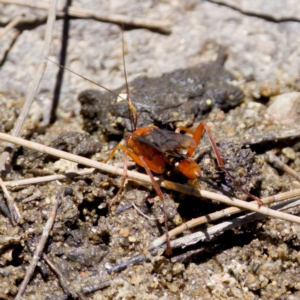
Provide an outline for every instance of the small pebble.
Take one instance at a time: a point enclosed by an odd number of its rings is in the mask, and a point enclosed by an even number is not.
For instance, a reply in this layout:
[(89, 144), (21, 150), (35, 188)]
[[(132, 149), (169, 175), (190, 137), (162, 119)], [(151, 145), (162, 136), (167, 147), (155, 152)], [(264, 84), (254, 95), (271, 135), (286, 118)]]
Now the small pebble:
[(136, 238), (132, 236), (131, 235), (128, 239), (130, 243), (132, 243), (136, 242)]
[(289, 147), (286, 147), (282, 149), (282, 153), (289, 159), (293, 161), (297, 158), (297, 156), (293, 148)]
[(129, 230), (124, 228), (121, 228), (120, 233), (121, 236), (127, 238), (129, 235)]
[(289, 93), (282, 94), (271, 99), (271, 103), (267, 110), (267, 119), (272, 122), (289, 126), (300, 126), (299, 112), (300, 104), (300, 92), (291, 92)]
[(73, 189), (69, 187), (65, 189), (64, 194), (66, 196), (72, 196), (73, 194)]

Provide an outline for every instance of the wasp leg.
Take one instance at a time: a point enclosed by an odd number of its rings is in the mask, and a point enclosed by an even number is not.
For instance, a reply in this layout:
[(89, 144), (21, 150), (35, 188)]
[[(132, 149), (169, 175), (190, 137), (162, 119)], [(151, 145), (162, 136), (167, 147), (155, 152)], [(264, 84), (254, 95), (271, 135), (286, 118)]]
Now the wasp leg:
[[(164, 216), (165, 214), (164, 220), (166, 231), (167, 243), (167, 247), (166, 254), (171, 256), (172, 252), (168, 231), (165, 202), (164, 200), (164, 196), (159, 186), (155, 180), (151, 171), (153, 171), (160, 174), (164, 172), (164, 167), (155, 165), (155, 164), (148, 159), (142, 156), (138, 156), (138, 155), (131, 151), (123, 145), (119, 144), (113, 149), (108, 158), (106, 162), (112, 158), (114, 154), (118, 149), (122, 150), (125, 154), (126, 155), (130, 156), (136, 163), (145, 169), (147, 173), (151, 180), (153, 186), (156, 192), (163, 204)], [(127, 175), (127, 166), (126, 169), (126, 174), (125, 171), (125, 166), (126, 164), (124, 160), (124, 176), (121, 187), (115, 197), (110, 201), (109, 206), (111, 206), (115, 201), (120, 194), (124, 186)]]
[[(204, 132), (205, 131), (206, 131), (216, 157), (218, 165), (226, 174), (237, 187), (249, 197), (256, 201), (257, 201), (259, 208), (262, 204), (262, 203), (261, 199), (255, 196), (250, 193), (238, 183), (235, 179), (225, 167), (224, 162), (222, 158), (219, 150), (209, 128), (206, 123), (202, 122), (203, 123), (200, 123), (195, 131), (183, 127), (179, 127), (179, 131), (180, 130), (193, 134), (193, 138), (196, 143), (196, 145), (198, 145), (201, 139)], [(196, 148), (194, 145), (191, 145), (188, 150), (186, 156), (189, 157), (193, 154)]]

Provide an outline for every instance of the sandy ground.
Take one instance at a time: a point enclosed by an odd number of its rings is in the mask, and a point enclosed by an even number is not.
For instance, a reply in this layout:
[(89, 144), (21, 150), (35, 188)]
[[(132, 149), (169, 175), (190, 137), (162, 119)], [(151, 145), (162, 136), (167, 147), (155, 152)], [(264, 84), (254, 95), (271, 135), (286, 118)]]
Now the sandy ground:
[[(67, 278), (69, 286), (84, 299), (299, 299), (299, 225), (273, 219), (256, 221), (222, 233), (210, 240), (184, 248), (174, 249), (172, 257), (165, 256), (162, 250), (152, 256), (147, 250), (151, 241), (164, 233), (161, 205), (154, 192), (147, 186), (130, 181), (113, 209), (109, 210), (107, 204), (117, 192), (121, 179), (99, 171), (98, 173), (65, 180), (14, 188), (10, 191), (22, 214), (22, 225), (12, 226), (4, 215), (0, 214), (0, 298), (7, 299), (15, 296), (31, 259), (29, 248), (34, 249), (51, 210), (55, 196), (64, 195), (45, 251)], [(217, 107), (198, 118), (209, 123), (213, 135), (220, 144), (220, 152), (226, 156), (226, 164), (254, 194), (261, 198), (298, 188), (300, 184), (289, 175), (275, 168), (266, 161), (266, 152), (271, 150), (298, 173), (300, 168), (299, 125), (299, 35), (298, 6), (296, 1), (276, 1), (267, 5), (258, 1), (237, 1), (115, 1), (72, 1), (73, 6), (109, 13), (123, 14), (151, 19), (168, 20), (172, 23), (171, 34), (140, 28), (126, 28), (124, 34), (126, 67), (129, 82), (140, 76), (159, 77), (166, 73), (194, 67), (201, 63), (216, 61), (221, 45), (228, 56), (223, 67), (237, 79), (233, 82), (244, 94), (243, 101), (233, 109), (224, 111)], [(49, 62), (22, 133), (28, 139), (103, 161), (109, 155), (110, 149), (121, 139), (120, 135), (107, 137), (100, 124), (98, 129), (90, 131), (93, 141), (86, 136), (77, 135), (57, 138), (61, 134), (72, 132), (86, 133), (78, 94), (84, 90), (100, 88), (65, 70), (62, 79), (58, 80), (59, 67)], [(122, 36), (120, 26), (89, 19), (56, 20), (50, 58), (110, 89), (116, 89), (125, 84), (122, 59)], [(0, 25), (4, 25), (15, 16), (25, 12), (24, 22), (1, 38), (0, 54), (1, 132), (10, 132), (19, 113), (27, 91), (41, 58), (47, 12), (19, 6), (0, 4)], [(12, 160), (12, 172), (5, 180), (15, 180), (82, 168), (24, 149), (18, 149)], [(226, 207), (219, 204), (164, 190), (170, 229), (186, 221)], [(49, 276), (37, 269), (24, 294), (24, 299), (68, 299), (55, 274), (48, 270)], [(226, 189), (227, 181), (219, 173), (206, 137), (201, 148), (196, 151), (197, 161), (202, 166), (204, 175)], [(110, 268), (140, 254), (147, 256), (145, 260), (120, 272), (108, 274)], [(83, 289), (109, 280), (109, 287), (83, 295)], [(125, 208), (133, 202), (151, 219), (146, 218), (133, 208), (116, 213), (120, 209)], [(53, 98), (57, 101), (55, 123), (50, 123)], [(274, 96), (279, 96), (279, 109), (269, 109)], [(183, 235), (206, 228), (187, 229)], [(243, 155), (245, 164), (233, 157)], [(239, 198), (244, 194), (230, 189)], [(119, 153), (114, 160), (121, 161), (123, 156)], [(293, 208), (292, 212), (299, 215), (298, 208)]]

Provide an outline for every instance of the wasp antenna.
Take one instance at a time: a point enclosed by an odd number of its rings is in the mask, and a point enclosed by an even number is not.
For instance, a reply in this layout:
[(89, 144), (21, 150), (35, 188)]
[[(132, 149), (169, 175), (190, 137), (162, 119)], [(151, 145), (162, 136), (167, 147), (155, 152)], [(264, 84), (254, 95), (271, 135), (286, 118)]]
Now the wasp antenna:
[(46, 57), (44, 58), (49, 61), (66, 70), (78, 76), (87, 81), (92, 83), (116, 96), (118, 99), (118, 97), (123, 99), (124, 101), (128, 101), (125, 99), (120, 95), (119, 95), (113, 91), (92, 80), (70, 69)]
[(126, 68), (125, 61), (125, 52), (124, 33), (124, 25), (122, 25), (122, 47), (123, 67), (125, 82), (126, 84), (127, 100), (129, 107), (131, 117), (133, 125), (133, 131), (135, 131), (137, 127), (137, 121), (138, 113), (136, 109), (132, 103), (130, 96), (129, 88), (128, 84)]

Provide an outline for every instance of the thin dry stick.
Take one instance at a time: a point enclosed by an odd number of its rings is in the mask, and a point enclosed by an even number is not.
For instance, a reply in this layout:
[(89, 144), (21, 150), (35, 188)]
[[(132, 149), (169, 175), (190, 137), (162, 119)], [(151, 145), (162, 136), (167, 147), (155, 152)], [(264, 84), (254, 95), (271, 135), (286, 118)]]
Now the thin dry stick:
[(24, 185), (29, 185), (39, 183), (43, 183), (49, 181), (61, 180), (78, 176), (85, 175), (89, 175), (93, 173), (95, 169), (91, 168), (89, 169), (77, 171), (67, 172), (64, 174), (58, 174), (45, 176), (33, 178), (24, 179), (12, 181), (5, 181), (4, 184), (7, 187), (16, 187)]
[[(170, 21), (164, 20), (154, 20), (135, 17), (128, 16), (124, 15), (112, 14), (106, 12), (102, 12), (85, 9), (77, 8), (73, 6), (68, 6), (68, 15), (72, 17), (85, 18), (92, 18), (101, 21), (127, 25), (146, 28), (160, 30), (166, 33), (170, 33), (172, 29), (170, 29), (172, 25)], [(31, 7), (37, 9), (49, 10), (49, 5), (46, 3), (30, 3), (29, 1), (15, 0), (0, 0), (0, 3), (21, 5)], [(60, 13), (64, 11), (63, 7), (58, 7), (57, 11)]]
[(35, 191), (31, 196), (27, 197), (24, 199), (22, 201), (23, 204), (26, 203), (30, 202), (42, 197), (43, 194), (42, 193), (39, 189), (37, 191), (36, 189), (36, 193)]
[[(235, 198), (230, 198), (226, 196), (214, 193), (209, 191), (197, 189), (189, 186), (164, 180), (158, 184), (162, 187), (193, 196), (207, 198), (221, 202), (231, 206), (236, 206), (240, 208), (260, 213), (272, 217), (300, 224), (300, 217), (299, 217), (284, 213), (275, 211), (266, 207), (262, 207), (258, 208), (258, 206)], [(123, 169), (75, 155), (46, 146), (25, 140), (21, 138), (11, 136), (0, 132), (0, 140), (6, 141), (35, 150), (42, 153), (45, 153), (91, 167), (110, 173), (110, 174), (123, 175)], [(150, 184), (152, 183), (148, 175), (142, 174), (132, 171), (128, 171), (128, 178)], [(158, 177), (153, 179), (159, 181)]]
[(22, 296), (29, 281), (42, 254), (43, 250), (48, 238), (50, 232), (53, 226), (55, 219), (57, 210), (59, 206), (61, 201), (61, 197), (59, 196), (55, 198), (52, 210), (49, 215), (49, 217), (46, 223), (41, 237), (39, 242), (37, 246), (31, 262), (28, 268), (27, 269), (25, 276), (21, 284), (17, 295), (14, 300), (21, 300), (21, 296)]
[(19, 219), (20, 219), (21, 215), (18, 209), (18, 208), (15, 203), (13, 198), (10, 195), (1, 177), (0, 178), (0, 187), (1, 187), (6, 198), (9, 210), (11, 214), (11, 221), (14, 226), (16, 226)]
[(143, 213), (135, 204), (133, 201), (131, 204), (134, 209), (136, 209), (139, 214), (140, 214), (145, 218), (149, 220), (159, 220), (165, 217), (163, 216), (160, 218), (152, 218)]
[(86, 286), (81, 289), (81, 291), (83, 294), (87, 294), (92, 293), (110, 286), (110, 280), (108, 280), (97, 284), (91, 285)]
[(268, 160), (274, 167), (279, 169), (283, 171), (292, 176), (299, 181), (300, 181), (300, 174), (299, 174), (294, 170), (291, 168), (286, 164), (281, 161), (272, 151), (268, 151), (266, 154), (268, 155)]
[[(57, 0), (52, 0), (49, 10), (45, 36), (44, 47), (41, 60), (37, 71), (33, 81), (31, 82), (28, 93), (26, 97), (24, 105), (20, 114), (16, 122), (11, 134), (14, 136), (18, 136), (28, 113), (30, 107), (34, 99), (34, 94), (35, 94), (43, 75), (47, 64), (47, 61), (43, 58), (49, 56), (50, 52), (52, 38), (54, 25), (56, 17), (56, 12)], [(12, 222), (16, 224), (20, 218), (20, 214), (16, 205), (11, 197), (8, 197), (7, 199), (12, 218)], [(6, 151), (1, 154), (0, 160), (0, 169), (1, 171), (10, 153)], [(2, 183), (1, 186), (5, 195), (9, 194), (6, 188)], [(14, 146), (10, 144), (9, 147), (11, 148)], [(0, 178), (0, 183), (2, 182), (2, 178)]]
[[(242, 221), (244, 223), (250, 222), (254, 218), (263, 218), (262, 214), (254, 213), (247, 214), (249, 215), (239, 217), (234, 220), (222, 223), (205, 230), (206, 231), (199, 231), (195, 233), (186, 236), (170, 242), (173, 249), (179, 247), (183, 248), (201, 241), (211, 238), (214, 234), (230, 229), (233, 222), (236, 227), (242, 225)], [(110, 266), (107, 270), (109, 274), (118, 273), (126, 269), (130, 265), (139, 264), (147, 259), (146, 255), (142, 254), (130, 258), (122, 263), (118, 265)], [(195, 253), (198, 253), (200, 249), (196, 250), (193, 250), (183, 254), (171, 258), (171, 261), (174, 262), (181, 261)], [(292, 200), (288, 200), (289, 203), (281, 203), (276, 205), (281, 207), (281, 209), (287, 209), (294, 206), (299, 205), (300, 200), (295, 202), (291, 203)], [(157, 255), (158, 248), (153, 249), (149, 248), (150, 253), (153, 255)]]
[[(139, 264), (145, 261), (146, 257), (146, 255), (144, 254), (140, 254), (130, 258), (126, 261), (118, 265), (113, 265), (115, 266), (108, 264), (106, 265), (106, 269), (109, 275), (110, 274), (118, 273), (124, 270), (130, 265), (134, 265)], [(155, 248), (155, 251), (153, 251), (152, 256), (157, 255), (158, 252)], [(163, 252), (164, 251), (160, 252), (163, 253)]]
[[(63, 274), (58, 266), (44, 253), (43, 254), (43, 259), (49, 266), (56, 275), (58, 278), (61, 286), (65, 293), (72, 296), (75, 299), (83, 299), (80, 294), (73, 290), (72, 286), (69, 281)], [(110, 285), (110, 281), (106, 281), (93, 285), (89, 285), (82, 288), (82, 293), (85, 294), (91, 293), (96, 291), (107, 287)]]
[(77, 299), (82, 299), (73, 289), (70, 283), (67, 279), (63, 274), (57, 265), (44, 253), (43, 255), (43, 259), (49, 266), (56, 275), (58, 277), (59, 281), (60, 284), (65, 293), (72, 296), (72, 298)]
[(25, 15), (23, 14), (22, 14), (18, 16), (13, 19), (1, 30), (0, 34), (0, 38), (1, 38), (8, 32), (13, 28), (19, 24), (19, 22), (21, 22)]
[[(21, 216), (20, 212), (19, 212), (18, 208), (13, 199), (10, 195), (8, 191), (3, 182), (2, 178), (0, 176), (0, 185), (6, 198), (7, 202), (11, 217), (11, 221), (14, 226), (16, 226)], [(1, 202), (2, 202), (1, 198), (0, 201)]]
[[(57, 0), (52, 0), (48, 15), (48, 19), (47, 23), (44, 43), (44, 47), (41, 56), (41, 60), (37, 70), (36, 75), (30, 85), (29, 90), (26, 97), (24, 105), (12, 131), (12, 136), (18, 136), (28, 113), (30, 107), (34, 99), (34, 96), (39, 85), (45, 70), (48, 61), (44, 59), (50, 55), (50, 51), (55, 20), (56, 16), (56, 12)], [(0, 158), (0, 168), (1, 170), (9, 154), (8, 152), (4, 152)], [(8, 145), (11, 146), (13, 145)]]
[(243, 5), (239, 5), (239, 1), (231, 1), (233, 2), (228, 1), (212, 0), (207, 0), (210, 2), (228, 7), (241, 13), (247, 15), (257, 17), (255, 18), (260, 18), (265, 19), (269, 21), (281, 23), (279, 22), (289, 22), (293, 21), (296, 22), (300, 22), (300, 18), (296, 15), (296, 16), (291, 15), (289, 16), (276, 16), (275, 14), (271, 14), (265, 13), (261, 11), (257, 11), (250, 9), (245, 9), (244, 10)]
[(300, 217), (295, 216), (288, 214), (275, 211), (267, 207), (262, 207), (258, 208), (258, 206), (235, 198), (230, 198), (226, 196), (207, 191), (198, 189), (194, 189), (190, 187), (185, 185), (177, 184), (167, 181), (163, 181), (161, 185), (163, 187), (187, 194), (192, 195), (198, 197), (202, 197), (215, 200), (226, 204), (232, 206), (236, 206), (240, 208), (260, 213), (270, 217), (279, 218), (279, 219), (300, 224)]
[[(231, 215), (238, 213), (242, 211), (242, 209), (235, 207), (231, 207), (203, 216), (193, 219), (169, 231), (170, 239), (180, 234), (186, 230), (193, 228), (202, 224), (214, 221), (224, 217), (228, 217)], [(286, 192), (272, 196), (261, 199), (263, 204), (267, 204), (284, 201), (284, 200), (298, 198), (300, 195), (300, 189), (292, 191)], [(151, 244), (150, 249), (158, 247), (166, 242), (166, 236), (165, 234), (155, 240)], [(252, 201), (251, 203), (255, 205), (256, 201)]]
[[(171, 240), (171, 244), (172, 248), (182, 248), (198, 243), (199, 241), (203, 241), (208, 240), (214, 237), (215, 235), (228, 230), (241, 226), (254, 220), (263, 218), (262, 214), (255, 213), (251, 213), (246, 215), (235, 218), (235, 219), (218, 224), (202, 231), (199, 231), (172, 241)], [(292, 207), (291, 206), (291, 201), (288, 201), (288, 203), (282, 203), (272, 206), (272, 208), (282, 210)], [(294, 207), (295, 206), (299, 205), (299, 200), (294, 203), (292, 203)]]

